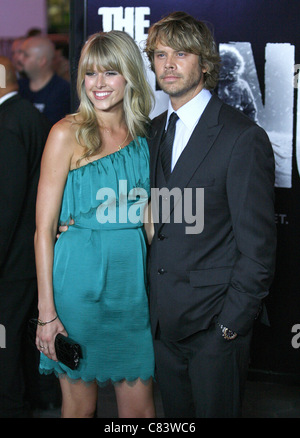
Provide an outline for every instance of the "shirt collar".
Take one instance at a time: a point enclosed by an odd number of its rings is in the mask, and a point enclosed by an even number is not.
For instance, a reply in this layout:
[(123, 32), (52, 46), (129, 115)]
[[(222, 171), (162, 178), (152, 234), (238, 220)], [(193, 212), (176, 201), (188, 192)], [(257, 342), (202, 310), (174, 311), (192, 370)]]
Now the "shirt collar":
[[(197, 123), (201, 116), (212, 95), (210, 91), (206, 89), (202, 89), (196, 96), (184, 105), (177, 110), (176, 112), (180, 119), (188, 129), (193, 129), (196, 123)], [(168, 111), (167, 118), (167, 124), (171, 113), (175, 110), (172, 108), (171, 101), (169, 101)]]
[(7, 100), (17, 94), (17, 91), (12, 92), (8, 93), (0, 98), (0, 105), (4, 103)]

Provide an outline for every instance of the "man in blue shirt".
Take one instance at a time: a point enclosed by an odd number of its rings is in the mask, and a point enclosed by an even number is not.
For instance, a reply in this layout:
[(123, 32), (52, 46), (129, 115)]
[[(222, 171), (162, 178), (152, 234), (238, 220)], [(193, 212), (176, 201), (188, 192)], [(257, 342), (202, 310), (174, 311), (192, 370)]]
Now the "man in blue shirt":
[(54, 73), (53, 66), (53, 61), (55, 50), (53, 43), (47, 37), (41, 36), (35, 36), (25, 40), (22, 47), (22, 53), (20, 61), (27, 78), (20, 79), (19, 84), (19, 94), (33, 103), (36, 108), (46, 116), (53, 125), (70, 112), (71, 104), (70, 86), (69, 82), (58, 76)]

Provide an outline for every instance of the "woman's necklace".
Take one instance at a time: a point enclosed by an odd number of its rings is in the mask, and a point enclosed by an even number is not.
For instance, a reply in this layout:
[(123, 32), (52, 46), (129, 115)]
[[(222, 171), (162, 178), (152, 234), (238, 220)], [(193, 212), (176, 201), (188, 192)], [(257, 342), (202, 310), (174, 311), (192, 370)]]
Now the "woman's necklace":
[(117, 146), (119, 152), (121, 150), (123, 145), (126, 141), (128, 139), (129, 133), (129, 129), (126, 136), (126, 137), (123, 141), (122, 143)]
[[(129, 131), (128, 129), (127, 134), (125, 138), (122, 143), (117, 146), (117, 150), (119, 151), (123, 148), (122, 147), (128, 138), (129, 136)], [(112, 135), (111, 131), (107, 128), (103, 127), (105, 128), (103, 128), (105, 132), (107, 132), (110, 136)]]

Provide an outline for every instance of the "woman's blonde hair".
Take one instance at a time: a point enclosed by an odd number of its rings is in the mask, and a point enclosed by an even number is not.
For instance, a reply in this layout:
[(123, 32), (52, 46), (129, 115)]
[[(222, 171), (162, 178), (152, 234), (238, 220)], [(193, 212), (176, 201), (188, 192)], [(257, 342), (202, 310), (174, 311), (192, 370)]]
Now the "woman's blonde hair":
[(220, 65), (220, 59), (214, 39), (211, 32), (206, 24), (196, 19), (190, 15), (184, 12), (174, 12), (165, 17), (150, 27), (146, 44), (145, 51), (150, 61), (152, 70), (154, 71), (154, 52), (159, 42), (164, 45), (172, 48), (178, 51), (183, 51), (195, 54), (199, 56), (199, 62), (201, 67), (205, 67), (207, 71), (204, 75), (204, 87), (211, 90), (215, 88), (218, 82), (218, 77)]
[(75, 123), (79, 125), (76, 132), (77, 141), (84, 147), (84, 152), (82, 158), (88, 157), (101, 149), (101, 140), (99, 130), (99, 126), (94, 108), (86, 93), (85, 86), (85, 76), (87, 71), (93, 71), (95, 67), (100, 71), (111, 70), (116, 71), (124, 77), (126, 81), (123, 103), (126, 123), (131, 135), (134, 139), (138, 136), (146, 136), (150, 120), (149, 116), (153, 103), (153, 92), (146, 78), (144, 61), (140, 50), (133, 39), (126, 32), (113, 30), (109, 32), (103, 32), (97, 33), (89, 37), (82, 50), (78, 68), (77, 87), (77, 91), (80, 102), (78, 111), (75, 115)]

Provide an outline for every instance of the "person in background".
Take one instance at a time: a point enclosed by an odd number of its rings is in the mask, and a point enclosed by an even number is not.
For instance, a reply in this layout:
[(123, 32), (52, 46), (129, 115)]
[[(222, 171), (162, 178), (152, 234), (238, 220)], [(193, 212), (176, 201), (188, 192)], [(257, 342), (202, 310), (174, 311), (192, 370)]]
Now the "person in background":
[(53, 125), (68, 114), (70, 113), (71, 105), (70, 86), (69, 82), (60, 77), (54, 72), (53, 63), (55, 52), (54, 44), (47, 37), (39, 35), (27, 38), (22, 45), (22, 52), (20, 61), (21, 67), (27, 77), (20, 79), (19, 84), (20, 95), (27, 99), (37, 107), (39, 111), (45, 115)]
[[(260, 312), (263, 299), (267, 296), (274, 272), (276, 243), (276, 231), (274, 209), (274, 187), (275, 171), (273, 151), (266, 133), (245, 115), (222, 102), (213, 91), (218, 81), (219, 57), (212, 34), (205, 24), (184, 12), (174, 12), (153, 25), (149, 30), (145, 49), (160, 88), (170, 96), (168, 110), (153, 120), (149, 139), (151, 188), (166, 189), (162, 199), (151, 199), (154, 216), (155, 233), (151, 245), (149, 264), (150, 278), (150, 315), (154, 345), (158, 384), (161, 391), (164, 410), (167, 417), (237, 417), (241, 415), (241, 405), (247, 374), (252, 327)], [(158, 201), (169, 206), (168, 214), (159, 214)], [(181, 195), (170, 205), (170, 199), (179, 188)], [(180, 212), (182, 220), (177, 220)]]
[[(38, 361), (29, 357), (35, 355), (35, 350), (26, 342), (27, 326), (29, 318), (35, 316), (37, 303), (37, 286), (33, 240), (35, 228), (35, 207), (41, 157), (50, 127), (48, 121), (33, 105), (18, 94), (18, 84), (13, 64), (8, 58), (0, 56), (0, 64), (4, 65), (6, 73), (6, 87), (0, 89), (0, 212), (0, 324), (5, 327), (6, 341), (6, 348), (0, 348), (0, 418), (17, 418), (27, 416), (28, 400), (28, 364), (30, 368), (30, 375), (32, 375), (32, 367), (37, 368)], [(37, 388), (35, 396), (39, 393)]]
[(60, 76), (69, 82), (70, 82), (70, 76), (69, 55), (69, 47), (67, 43), (61, 42), (55, 44), (55, 54), (53, 62), (53, 66), (55, 73), (59, 76)]
[(43, 32), (41, 28), (38, 28), (35, 27), (31, 28), (27, 31), (26, 36), (27, 37), (39, 36), (43, 34)]
[(24, 72), (23, 71), (23, 67), (20, 61), (20, 59), (22, 55), (22, 46), (26, 38), (27, 37), (19, 37), (14, 40), (11, 47), (11, 60), (15, 69), (16, 73), (18, 79), (25, 76)]
[[(146, 79), (143, 58), (133, 39), (126, 32), (112, 31), (92, 35), (84, 45), (79, 63), (77, 89), (80, 101), (78, 112), (63, 119), (52, 128), (43, 155), (37, 201), (37, 226), (35, 236), (35, 245), (39, 302), (39, 317), (43, 325), (38, 325), (36, 343), (41, 354), (40, 373), (54, 373), (59, 377), (62, 391), (62, 418), (94, 417), (99, 385), (114, 383), (119, 417), (155, 417), (152, 389), (154, 370), (154, 354), (150, 327), (146, 275), (146, 237), (143, 225), (143, 212), (149, 197), (149, 152), (146, 137), (150, 121), (149, 116), (152, 105), (152, 91)], [(67, 335), (82, 346), (83, 356), (78, 369), (72, 370), (57, 360), (53, 341), (58, 333)], [(76, 223), (55, 242), (58, 222), (67, 223), (72, 217)], [(135, 209), (135, 196), (139, 199), (140, 215), (132, 217), (130, 213)]]

